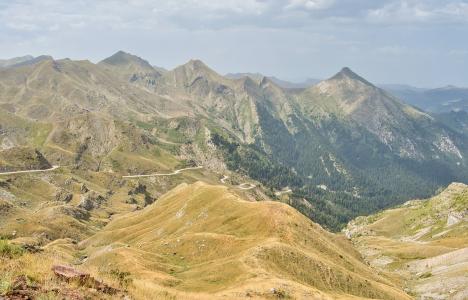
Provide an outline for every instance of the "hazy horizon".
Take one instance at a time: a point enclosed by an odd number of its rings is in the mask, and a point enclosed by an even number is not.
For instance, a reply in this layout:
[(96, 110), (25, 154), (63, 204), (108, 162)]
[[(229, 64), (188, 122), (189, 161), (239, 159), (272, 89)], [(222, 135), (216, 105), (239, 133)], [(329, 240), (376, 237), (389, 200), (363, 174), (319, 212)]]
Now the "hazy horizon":
[(140, 56), (155, 65), (170, 69), (193, 58), (198, 58), (221, 74), (232, 73), (256, 72), (293, 82), (300, 82), (308, 78), (328, 78), (346, 66), (373, 82), (380, 84), (407, 84), (412, 86), (432, 88), (450, 85), (467, 87), (468, 80), (468, 40), (460, 37), (468, 36), (468, 0), (391, 0), (379, 1), (361, 0), (269, 0), (219, 1), (205, 0), (160, 1), (138, 0), (126, 2), (114, 0), (98, 1), (84, 0), (72, 3), (56, 0), (0, 1), (0, 58), (10, 58), (29, 54), (35, 56), (47, 54), (56, 58), (87, 59), (96, 62), (121, 50)]

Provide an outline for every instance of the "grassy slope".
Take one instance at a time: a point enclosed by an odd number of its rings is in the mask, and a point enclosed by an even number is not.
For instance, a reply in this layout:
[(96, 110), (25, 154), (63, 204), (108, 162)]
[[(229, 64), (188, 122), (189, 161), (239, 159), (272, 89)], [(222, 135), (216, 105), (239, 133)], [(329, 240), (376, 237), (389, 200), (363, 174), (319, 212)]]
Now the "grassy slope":
[[(191, 185), (180, 185), (162, 197), (154, 204), (139, 212), (125, 215), (112, 221), (106, 228), (83, 243), (84, 250), (89, 256), (86, 266), (98, 270), (108, 264), (135, 275), (133, 281), (135, 288), (144, 286), (149, 291), (162, 292), (177, 296), (183, 295), (189, 298), (218, 295), (226, 295), (232, 298), (243, 298), (250, 292), (262, 297), (271, 296), (270, 288), (280, 289), (293, 298), (327, 294), (332, 297), (340, 297), (346, 294), (370, 298), (405, 299), (405, 295), (384, 278), (377, 276), (343, 245), (339, 237), (325, 231), (286, 205), (272, 202), (246, 202), (220, 186), (212, 186), (199, 182)], [(133, 289), (134, 297), (143, 298), (143, 292)]]
[[(150, 198), (156, 199), (163, 193), (183, 181), (192, 182), (203, 177), (212, 180), (218, 179), (209, 174), (205, 174), (204, 170), (196, 171), (189, 171), (177, 176), (160, 178), (151, 178), (128, 180), (122, 180), (119, 173), (93, 172), (89, 170), (71, 169), (67, 167), (62, 167), (54, 171), (37, 174), (28, 174), (0, 176), (0, 239), (5, 238), (11, 239), (12, 243), (38, 246), (45, 250), (41, 253), (28, 253), (14, 258), (4, 257), (0, 252), (0, 296), (8, 289), (17, 276), (26, 275), (33, 283), (41, 286), (46, 290), (50, 288), (68, 289), (83, 295), (88, 295), (89, 291), (76, 289), (76, 287), (63, 287), (54, 279), (50, 269), (53, 264), (80, 264), (81, 252), (76, 249), (75, 243), (92, 235), (108, 223), (112, 215), (134, 211), (145, 206), (144, 194), (129, 195), (139, 184), (146, 185)], [(78, 208), (82, 195), (80, 188), (83, 184), (90, 190), (104, 196), (106, 200), (98, 207), (88, 212)], [(112, 269), (106, 275), (96, 274), (97, 278), (103, 279), (118, 288), (121, 284)], [(56, 194), (60, 191), (71, 194), (72, 198), (68, 203), (57, 199)], [(107, 295), (94, 295), (90, 293), (91, 298), (105, 298)], [(46, 299), (55, 299), (53, 293)], [(135, 198), (135, 202), (128, 202), (130, 198)], [(110, 189), (114, 192), (109, 194)]]
[[(398, 273), (405, 279), (409, 281), (409, 286), (415, 294), (423, 294), (427, 296), (441, 294), (450, 297), (462, 297), (468, 293), (466, 276), (462, 276), (468, 271), (466, 264), (468, 244), (466, 212), (468, 205), (468, 186), (461, 184), (452, 184), (443, 192), (439, 195), (426, 201), (411, 201), (397, 208), (388, 210), (372, 216), (359, 218), (349, 224), (347, 229), (352, 238), (353, 242), (371, 264), (383, 270)], [(459, 219), (458, 223), (449, 225), (448, 220), (454, 216)], [(444, 281), (444, 286), (439, 285)]]

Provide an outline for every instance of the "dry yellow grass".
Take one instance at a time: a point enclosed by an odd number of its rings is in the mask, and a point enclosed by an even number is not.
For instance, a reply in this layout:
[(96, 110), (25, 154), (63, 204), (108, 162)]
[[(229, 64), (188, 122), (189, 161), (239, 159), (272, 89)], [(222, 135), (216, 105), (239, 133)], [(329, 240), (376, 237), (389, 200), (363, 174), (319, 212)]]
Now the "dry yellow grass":
[(288, 297), (325, 299), (353, 297), (388, 299), (410, 299), (407, 295), (383, 277), (379, 276), (359, 260), (355, 252), (345, 249), (350, 246), (342, 238), (327, 232), (285, 204), (273, 202), (248, 202), (229, 192), (226, 187), (209, 185), (199, 182), (190, 185), (182, 184), (161, 197), (157, 202), (141, 211), (120, 216), (107, 225), (104, 229), (81, 244), (84, 253), (90, 255), (84, 266), (106, 278), (112, 268), (131, 273), (132, 282), (129, 288), (131, 295), (139, 299), (147, 299), (151, 293), (179, 299), (199, 299), (223, 296), (230, 298), (244, 298), (250, 296), (260, 298), (274, 298), (283, 294)]

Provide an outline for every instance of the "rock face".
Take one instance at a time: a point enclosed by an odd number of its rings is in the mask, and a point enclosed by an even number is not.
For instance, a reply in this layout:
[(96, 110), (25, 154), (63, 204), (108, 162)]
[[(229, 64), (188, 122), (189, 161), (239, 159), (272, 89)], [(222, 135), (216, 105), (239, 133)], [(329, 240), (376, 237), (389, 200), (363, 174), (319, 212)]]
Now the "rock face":
[(463, 221), (466, 221), (468, 208), (467, 207), (467, 211), (461, 212), (449, 212), (448, 216), (447, 217), (447, 227), (458, 224), (459, 223)]

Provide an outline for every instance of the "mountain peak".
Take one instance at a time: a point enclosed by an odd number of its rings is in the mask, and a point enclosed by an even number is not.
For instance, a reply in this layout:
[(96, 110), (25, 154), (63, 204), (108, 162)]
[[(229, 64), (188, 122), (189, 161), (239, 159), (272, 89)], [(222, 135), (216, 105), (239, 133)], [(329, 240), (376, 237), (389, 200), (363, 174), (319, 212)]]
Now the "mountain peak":
[(338, 73), (341, 73), (347, 76), (356, 76), (358, 75), (354, 72), (348, 67), (343, 67), (341, 71)]
[(216, 72), (209, 67), (202, 61), (198, 59), (191, 59), (186, 63), (176, 68), (175, 70), (183, 71), (184, 73), (191, 74), (203, 74), (207, 76), (215, 76), (213, 75), (220, 76)]
[(117, 66), (122, 65), (136, 64), (137, 65), (141, 67), (149, 69), (153, 69), (153, 67), (145, 60), (135, 55), (120, 50), (111, 56), (101, 61), (100, 63)]
[(359, 81), (367, 85), (374, 85), (353, 71), (348, 67), (343, 67), (342, 70), (332, 77), (331, 76), (330, 80), (339, 80), (348, 79), (352, 80)]
[(203, 69), (207, 70), (211, 70), (204, 62), (198, 59), (192, 59), (182, 66), (189, 67), (194, 70), (203, 70)]

